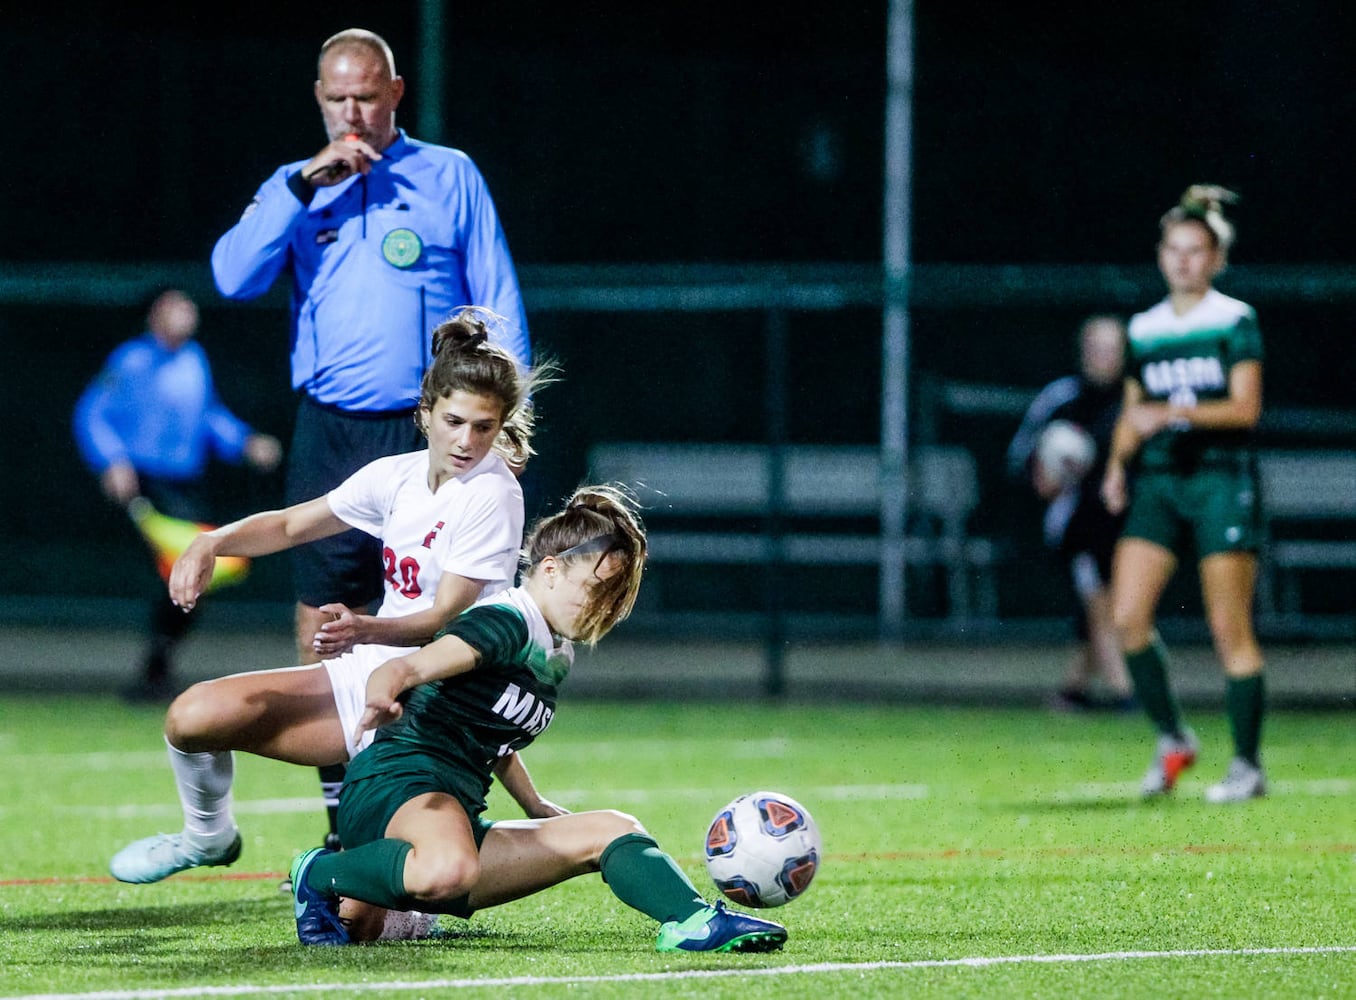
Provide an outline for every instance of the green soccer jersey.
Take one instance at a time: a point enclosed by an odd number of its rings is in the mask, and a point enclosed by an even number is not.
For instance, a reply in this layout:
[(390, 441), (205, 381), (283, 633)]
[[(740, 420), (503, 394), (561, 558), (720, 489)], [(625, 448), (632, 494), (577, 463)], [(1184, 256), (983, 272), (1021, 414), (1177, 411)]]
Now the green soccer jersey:
[[(1184, 315), (1177, 315), (1167, 300), (1131, 318), (1128, 329), (1127, 370), (1140, 384), (1146, 400), (1190, 407), (1204, 401), (1228, 398), (1230, 372), (1235, 363), (1262, 359), (1262, 342), (1254, 310), (1247, 304), (1211, 289), (1197, 306)], [(1184, 427), (1167, 429), (1146, 441), (1140, 456), (1141, 466), (1151, 471), (1189, 470), (1205, 465), (1229, 465), (1251, 447), (1252, 433), (1246, 430), (1212, 431)]]
[(571, 642), (554, 637), (533, 600), (522, 588), (514, 588), (471, 607), (437, 634), (457, 636), (479, 653), (479, 662), (470, 672), (416, 686), (402, 695), (404, 710), (401, 718), (378, 731), (371, 750), (358, 755), (350, 765), (347, 781), (369, 776), (368, 771), (392, 764), (407, 754), (428, 757), (459, 772), (479, 786), (481, 802), (491, 783), (493, 764), (508, 751), (522, 749), (547, 728), (554, 714), (557, 692), (573, 661)]

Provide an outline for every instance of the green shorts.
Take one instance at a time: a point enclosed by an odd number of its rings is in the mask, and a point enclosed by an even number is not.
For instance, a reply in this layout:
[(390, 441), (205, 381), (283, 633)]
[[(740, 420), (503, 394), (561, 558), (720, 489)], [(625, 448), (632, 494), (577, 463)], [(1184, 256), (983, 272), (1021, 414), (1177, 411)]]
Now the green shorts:
[[(376, 743), (353, 760), (342, 788), (338, 818), (338, 832), (345, 848), (354, 848), (386, 837), (386, 830), (393, 816), (405, 803), (422, 794), (437, 792), (452, 795), (461, 803), (469, 819), (477, 850), (494, 822), (481, 816), (485, 807), (483, 781), (461, 768), (453, 767), (442, 759), (403, 748), (393, 743)], [(438, 911), (466, 918), (473, 914), (466, 897), (443, 904)]]
[(1187, 543), (1192, 542), (1198, 559), (1224, 552), (1258, 552), (1261, 539), (1261, 511), (1256, 479), (1249, 470), (1205, 468), (1189, 473), (1151, 471), (1141, 474), (1135, 486), (1134, 495), (1122, 536), (1144, 539), (1178, 553), (1187, 552)]

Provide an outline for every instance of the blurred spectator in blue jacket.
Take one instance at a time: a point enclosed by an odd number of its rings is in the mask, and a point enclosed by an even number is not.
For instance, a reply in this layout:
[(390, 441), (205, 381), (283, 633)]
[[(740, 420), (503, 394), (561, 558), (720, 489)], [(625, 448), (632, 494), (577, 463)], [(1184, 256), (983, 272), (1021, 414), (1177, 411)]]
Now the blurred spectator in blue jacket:
[[(276, 437), (255, 432), (224, 406), (217, 394), (207, 354), (194, 339), (199, 323), (199, 308), (183, 290), (169, 289), (158, 292), (148, 304), (145, 332), (119, 345), (80, 397), (74, 411), (74, 432), (82, 457), (96, 475), (107, 498), (124, 508), (142, 496), (161, 514), (197, 522), (208, 521), (212, 515), (204, 477), (212, 458), (247, 464), (262, 472), (276, 468), (283, 452)], [(151, 608), (149, 645), (137, 680), (123, 692), (130, 700), (169, 701), (177, 691), (171, 657), (176, 646), (187, 633), (194, 616), (173, 606), (163, 586), (157, 586)]]

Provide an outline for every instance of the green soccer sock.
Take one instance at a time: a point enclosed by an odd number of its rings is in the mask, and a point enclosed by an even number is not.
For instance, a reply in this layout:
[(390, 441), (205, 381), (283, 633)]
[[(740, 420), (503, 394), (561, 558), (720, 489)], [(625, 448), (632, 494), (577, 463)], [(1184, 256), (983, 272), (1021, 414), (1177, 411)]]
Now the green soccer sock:
[(599, 864), (603, 879), (619, 900), (662, 923), (684, 920), (707, 905), (691, 882), (669, 855), (663, 852), (651, 837), (630, 832), (614, 840), (603, 851)]
[(391, 909), (407, 910), (424, 908), (404, 891), (404, 873), (406, 858), (412, 846), (406, 841), (389, 838), (375, 841), (357, 848), (320, 856), (311, 865), (306, 878), (307, 885), (314, 890), (366, 901)]
[(1166, 669), (1166, 651), (1160, 640), (1156, 636), (1147, 647), (1135, 652), (1127, 653), (1125, 659), (1127, 669), (1134, 683), (1135, 694), (1159, 733), (1181, 737), (1181, 721), (1177, 704), (1169, 686)]
[(1264, 685), (1262, 673), (1248, 677), (1228, 679), (1226, 689), (1226, 709), (1237, 755), (1257, 767), (1264, 710)]

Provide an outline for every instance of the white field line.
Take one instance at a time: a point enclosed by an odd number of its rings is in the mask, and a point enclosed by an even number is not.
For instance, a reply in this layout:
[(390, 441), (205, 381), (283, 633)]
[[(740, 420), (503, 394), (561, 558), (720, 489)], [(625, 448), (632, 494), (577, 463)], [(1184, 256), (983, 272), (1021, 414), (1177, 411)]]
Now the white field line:
[[(796, 791), (806, 800), (828, 801), (919, 800), (938, 795), (938, 790), (924, 784), (887, 784), (814, 786)], [(174, 801), (150, 804), (101, 805), (97, 804), (58, 805), (50, 809), (53, 815), (91, 818), (96, 820), (171, 819), (180, 816), (180, 807)], [(1356, 796), (1356, 779), (1333, 778), (1306, 780), (1280, 780), (1269, 783), (1269, 796), (1318, 798)], [(1046, 794), (1034, 793), (1029, 797), (1061, 803), (1123, 799), (1130, 801), (1138, 797), (1138, 785), (1133, 783), (1082, 783)], [(730, 789), (696, 788), (670, 788), (659, 791), (640, 789), (608, 791), (610, 804), (625, 805), (684, 799), (708, 803), (719, 800)], [(320, 794), (311, 797), (234, 800), (233, 811), (239, 815), (297, 814), (316, 811)], [(597, 800), (598, 789), (566, 789), (551, 793), (553, 799), (569, 806), (579, 806)], [(0, 817), (31, 813), (31, 806), (0, 806)]]
[[(164, 751), (7, 754), (8, 766), (49, 773), (66, 770), (108, 772), (167, 768)], [(939, 794), (939, 789), (919, 782), (870, 785), (834, 785), (802, 790), (801, 794), (822, 799), (853, 801), (869, 798), (924, 799)], [(1060, 803), (1139, 797), (1137, 781), (1116, 782), (1079, 782), (1054, 791), (1033, 788), (1019, 797)], [(641, 741), (631, 744), (621, 741), (575, 744), (566, 743), (551, 749), (556, 758), (576, 756), (594, 763), (616, 757), (636, 759), (647, 744), (672, 755), (674, 745), (685, 741)], [(1338, 777), (1322, 779), (1273, 779), (1268, 782), (1268, 794), (1283, 796), (1342, 797), (1356, 794), (1356, 779)], [(609, 799), (637, 803), (683, 798), (718, 799), (730, 789), (668, 788), (661, 791), (617, 790), (609, 793)], [(784, 736), (764, 739), (733, 741), (724, 756), (750, 759), (783, 757), (788, 753), (791, 741)], [(158, 806), (105, 807), (77, 806), (55, 810), (107, 818), (134, 818), (162, 814)], [(254, 803), (237, 800), (236, 807), (242, 814), (309, 811), (314, 803), (310, 798), (290, 800), (258, 800)], [(597, 789), (554, 791), (552, 799), (575, 804), (591, 801), (597, 796)], [(1205, 782), (1203, 777), (1182, 781), (1183, 790)], [(0, 805), (0, 817), (9, 811)]]
[[(836, 800), (853, 801), (895, 799), (906, 800), (927, 798), (930, 793), (928, 786), (915, 784), (881, 784), (810, 787), (800, 794), (820, 800)], [(101, 820), (174, 818), (181, 814), (179, 805), (173, 801), (153, 804), (98, 805), (94, 804), (60, 805), (50, 809), (53, 815), (86, 817)], [(729, 789), (693, 788), (670, 788), (659, 792), (641, 789), (608, 791), (609, 803), (627, 804), (690, 799), (707, 803), (714, 802), (729, 794)], [(318, 808), (319, 794), (298, 798), (235, 799), (232, 810), (238, 815), (259, 815), (313, 812)], [(597, 789), (565, 789), (551, 794), (552, 799), (573, 806), (595, 801), (599, 794)], [(0, 816), (31, 812), (30, 808), (0, 806)]]
[[(1343, 797), (1356, 794), (1356, 779), (1346, 778), (1329, 778), (1325, 779), (1292, 779), (1268, 780), (1267, 791), (1268, 796), (1297, 797)], [(1120, 798), (1133, 799), (1140, 795), (1138, 782), (1081, 782), (1049, 794), (1051, 800), (1057, 802), (1078, 802)], [(1178, 794), (1190, 794), (1191, 786), (1205, 784), (1204, 778), (1180, 783), (1178, 787)]]
[[(550, 749), (553, 758), (568, 761), (598, 762), (612, 759), (633, 760), (648, 756), (664, 759), (709, 749), (711, 741), (706, 739), (650, 739), (629, 743), (623, 740), (588, 742), (554, 741)], [(6, 758), (31, 769), (118, 770), (151, 769), (165, 766), (166, 750), (162, 747), (154, 750), (126, 751), (74, 751), (67, 753), (9, 753)], [(757, 739), (731, 739), (722, 741), (721, 757), (741, 759), (783, 758), (792, 750), (792, 739), (782, 736)], [(0, 749), (5, 737), (0, 733)]]
[[(595, 983), (657, 982), (726, 979), (741, 977), (784, 977), (939, 968), (980, 968), (1009, 965), (1095, 963), (1108, 963), (1160, 959), (1305, 955), (1356, 953), (1356, 945), (1318, 947), (1219, 949), (1190, 949), (1159, 951), (1126, 951), (1105, 953), (974, 957), (950, 959), (848, 963), (821, 963), (745, 969), (715, 969), (585, 976), (534, 976), (355, 983), (202, 986), (167, 989), (146, 989), (22, 995), (22, 1000), (166, 1000), (181, 997), (231, 997), (310, 993), (339, 995), (383, 991), (416, 991), (569, 985)], [(20, 995), (0, 1000), (21, 1000)]]
[(63, 753), (7, 753), (6, 758), (27, 770), (48, 773), (65, 770), (74, 771), (124, 771), (167, 768), (166, 750), (162, 747), (158, 750), (134, 751), (94, 751)]

